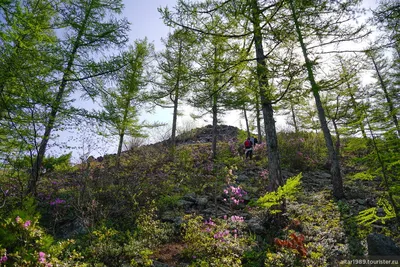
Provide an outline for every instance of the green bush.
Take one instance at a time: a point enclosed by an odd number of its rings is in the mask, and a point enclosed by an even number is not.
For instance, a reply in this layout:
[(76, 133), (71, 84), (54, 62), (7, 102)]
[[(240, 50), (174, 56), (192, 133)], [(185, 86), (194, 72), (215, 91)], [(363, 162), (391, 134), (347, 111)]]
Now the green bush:
[(327, 155), (325, 143), (322, 134), (317, 134), (310, 132), (301, 132), (297, 133), (289, 132), (279, 132), (278, 135), (278, 142), (281, 159), (282, 164), (292, 169), (299, 170), (307, 170), (314, 169), (319, 166), (323, 165), (326, 161)]
[(86, 266), (78, 261), (83, 257), (77, 252), (70, 249), (74, 241), (70, 240), (55, 243), (52, 237), (46, 233), (39, 225), (40, 214), (35, 213), (35, 207), (33, 198), (29, 198), (24, 201), (23, 208), (19, 210), (14, 210), (9, 217), (0, 222), (0, 240), (2, 240), (0, 247), (0, 261), (3, 266), (50, 266), (58, 264), (65, 266)]

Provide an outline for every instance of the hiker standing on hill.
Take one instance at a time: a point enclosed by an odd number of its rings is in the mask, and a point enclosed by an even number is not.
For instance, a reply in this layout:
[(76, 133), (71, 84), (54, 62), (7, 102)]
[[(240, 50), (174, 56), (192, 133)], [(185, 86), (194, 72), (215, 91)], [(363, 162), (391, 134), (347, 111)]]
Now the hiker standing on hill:
[(253, 148), (253, 144), (249, 136), (246, 141), (244, 143), (246, 159), (248, 158), (252, 159)]

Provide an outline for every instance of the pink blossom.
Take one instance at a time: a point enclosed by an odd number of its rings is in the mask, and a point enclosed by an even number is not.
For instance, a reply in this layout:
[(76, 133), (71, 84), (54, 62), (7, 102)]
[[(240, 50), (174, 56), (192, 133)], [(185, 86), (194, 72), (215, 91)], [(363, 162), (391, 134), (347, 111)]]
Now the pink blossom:
[(208, 221), (207, 219), (204, 224), (206, 225), (215, 226), (216, 225), (212, 220), (210, 217)]
[(24, 224), (24, 228), (26, 229), (31, 225), (31, 221), (29, 220), (27, 220)]
[(50, 205), (55, 206), (53, 205), (64, 204), (67, 202), (65, 200), (58, 198), (54, 199), (56, 200), (50, 202)]
[(0, 259), (0, 263), (6, 262), (8, 259), (6, 255), (2, 256)]
[(244, 218), (241, 216), (231, 216), (231, 221), (234, 222), (244, 222)]
[(23, 220), (18, 216), (17, 215), (16, 219), (15, 219), (17, 223), (19, 223)]
[(217, 239), (221, 239), (219, 240), (224, 241), (224, 237), (228, 235), (229, 235), (229, 230), (223, 230), (225, 231), (216, 232), (218, 233), (214, 234), (214, 238)]
[(41, 263), (45, 263), (46, 259), (46, 254), (43, 252), (39, 252), (39, 257), (38, 261)]

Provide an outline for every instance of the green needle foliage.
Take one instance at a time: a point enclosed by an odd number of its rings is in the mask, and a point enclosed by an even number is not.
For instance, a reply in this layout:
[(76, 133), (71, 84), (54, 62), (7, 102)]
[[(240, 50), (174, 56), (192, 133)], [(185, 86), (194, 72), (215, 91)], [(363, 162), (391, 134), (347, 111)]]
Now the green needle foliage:
[(146, 86), (146, 70), (153, 47), (146, 39), (136, 41), (129, 51), (124, 54), (124, 67), (116, 73), (116, 83), (114, 88), (110, 88), (106, 91), (102, 93), (102, 99), (103, 109), (98, 115), (100, 123), (105, 125), (107, 132), (102, 133), (105, 135), (116, 135), (119, 137), (117, 157), (119, 162), (119, 158), (121, 154), (123, 142), (126, 135), (134, 137), (142, 136), (140, 132), (141, 127), (138, 120), (138, 110), (140, 106), (140, 95)]

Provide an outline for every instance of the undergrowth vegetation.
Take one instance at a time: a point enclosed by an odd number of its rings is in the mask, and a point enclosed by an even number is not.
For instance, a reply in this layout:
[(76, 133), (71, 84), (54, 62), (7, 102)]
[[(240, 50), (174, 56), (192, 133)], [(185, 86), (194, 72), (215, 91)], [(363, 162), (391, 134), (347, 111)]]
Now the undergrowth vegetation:
[[(35, 199), (23, 197), (23, 185), (27, 175), (21, 165), (12, 171), (2, 173), (0, 184), (6, 196), (5, 206), (0, 209), (0, 266), (152, 266), (155, 261), (162, 261), (173, 266), (334, 266), (344, 259), (366, 254), (365, 238), (376, 229), (398, 241), (396, 206), (399, 201), (398, 175), (399, 171), (398, 149), (385, 149), (385, 140), (378, 140), (377, 149), (371, 149), (370, 140), (355, 138), (343, 140), (342, 159), (346, 173), (345, 183), (347, 198), (338, 202), (333, 199), (327, 184), (309, 186), (315, 182), (307, 172), (323, 172), (327, 157), (322, 135), (311, 133), (280, 133), (279, 140), (283, 169), (292, 175), (286, 177), (285, 184), (275, 192), (267, 192), (268, 172), (265, 143), (255, 146), (253, 160), (245, 160), (239, 152), (241, 141), (218, 142), (218, 159), (212, 162), (210, 143), (197, 143), (178, 146), (173, 154), (166, 146), (157, 145), (135, 148), (122, 154), (120, 166), (116, 167), (115, 158), (108, 156), (101, 160), (92, 160), (73, 167), (65, 163), (65, 158), (49, 160)], [(358, 196), (352, 196), (364, 187), (368, 187), (370, 204), (357, 205), (357, 201), (367, 201)], [(169, 259), (162, 252), (169, 247), (175, 247), (174, 251)], [(385, 159), (386, 165), (382, 166), (377, 159), (378, 154)], [(382, 170), (386, 172), (387, 183), (382, 176)]]

